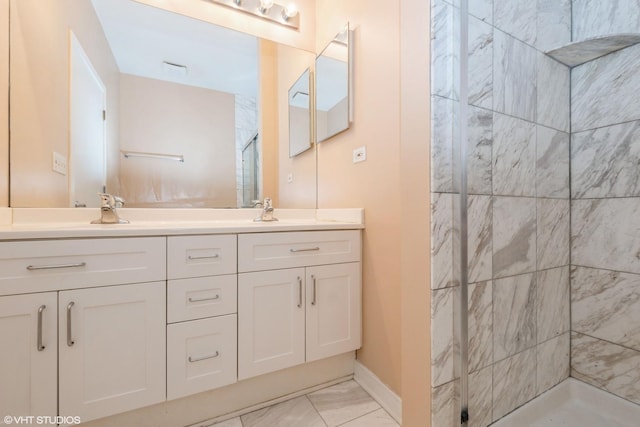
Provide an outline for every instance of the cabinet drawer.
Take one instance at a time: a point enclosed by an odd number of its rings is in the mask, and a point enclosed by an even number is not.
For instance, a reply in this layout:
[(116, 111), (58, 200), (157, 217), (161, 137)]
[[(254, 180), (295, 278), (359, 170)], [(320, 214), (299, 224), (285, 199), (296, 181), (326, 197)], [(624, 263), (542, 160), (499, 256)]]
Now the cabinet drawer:
[(167, 325), (167, 399), (173, 399), (227, 385), (237, 381), (237, 318), (235, 314), (219, 317)]
[(212, 276), (197, 278), (170, 280), (168, 284), (168, 323), (178, 322), (234, 313), (237, 311), (237, 275)]
[(166, 253), (166, 241), (164, 237), (153, 237), (149, 238), (121, 238), (35, 241), (5, 242), (0, 243), (0, 295), (37, 292), (51, 290), (71, 289), (110, 285), (160, 281), (166, 279), (165, 261)]
[(175, 279), (236, 273), (237, 246), (236, 235), (214, 235), (210, 236), (184, 236), (168, 237), (168, 244), (167, 273), (169, 279)]
[(238, 236), (239, 271), (244, 272), (308, 266), (360, 261), (361, 253), (361, 239), (359, 230), (346, 230), (342, 231), (294, 232), (242, 234)]

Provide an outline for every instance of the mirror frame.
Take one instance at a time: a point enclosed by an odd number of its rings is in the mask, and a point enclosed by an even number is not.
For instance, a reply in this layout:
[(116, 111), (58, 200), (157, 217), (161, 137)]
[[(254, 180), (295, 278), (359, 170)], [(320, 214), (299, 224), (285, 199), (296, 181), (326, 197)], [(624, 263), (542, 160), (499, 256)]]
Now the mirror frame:
[[(312, 148), (314, 144), (313, 125), (313, 100), (314, 96), (313, 79), (314, 74), (309, 66), (303, 72), (288, 90), (288, 99), (289, 147), (289, 157), (292, 158)], [(307, 140), (304, 144), (294, 144), (293, 135), (293, 123), (291, 111), (292, 107), (295, 107), (290, 103), (297, 93), (300, 93), (298, 86), (306, 80), (307, 85), (308, 97), (307, 103), (308, 121), (307, 127), (308, 136)], [(294, 90), (298, 90), (296, 92), (292, 93)]]
[[(315, 79), (314, 92), (316, 95), (314, 98), (314, 116), (315, 142), (318, 144), (350, 129), (354, 119), (354, 89), (353, 78), (354, 74), (353, 70), (354, 62), (354, 30), (351, 29), (349, 21), (343, 28), (343, 29), (337, 33), (332, 40), (327, 43), (322, 51), (317, 55), (315, 63)], [(321, 138), (318, 133), (317, 119), (318, 115), (318, 97), (317, 93), (318, 85), (318, 61), (333, 43), (344, 43), (346, 37), (347, 49), (347, 120), (346, 127), (336, 132)]]

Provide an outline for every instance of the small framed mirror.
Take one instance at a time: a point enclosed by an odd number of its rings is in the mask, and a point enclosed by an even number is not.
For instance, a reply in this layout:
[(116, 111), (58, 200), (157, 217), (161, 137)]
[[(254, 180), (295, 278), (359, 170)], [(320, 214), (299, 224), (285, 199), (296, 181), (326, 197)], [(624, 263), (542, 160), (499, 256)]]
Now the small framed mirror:
[(321, 142), (349, 128), (352, 121), (352, 99), (350, 95), (352, 90), (352, 32), (347, 24), (343, 30), (335, 36), (316, 59), (315, 67), (316, 87), (315, 111), (316, 141)]
[(311, 93), (310, 89), (311, 85), (311, 73), (308, 67), (291, 87), (288, 92), (289, 132), (289, 157), (293, 157), (306, 151), (311, 148), (312, 144), (311, 119)]

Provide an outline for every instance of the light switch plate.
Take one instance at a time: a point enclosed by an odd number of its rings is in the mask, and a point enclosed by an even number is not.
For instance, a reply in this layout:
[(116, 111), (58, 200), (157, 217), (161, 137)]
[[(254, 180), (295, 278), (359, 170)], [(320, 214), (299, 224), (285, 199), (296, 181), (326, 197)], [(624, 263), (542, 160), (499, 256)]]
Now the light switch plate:
[(293, 174), (291, 173), (290, 172), (287, 176), (287, 181), (288, 183), (292, 183), (294, 178), (293, 179)]
[(65, 156), (59, 153), (55, 152), (53, 152), (53, 157), (52, 170), (55, 172), (64, 175), (68, 174), (67, 173), (67, 160)]
[(353, 150), (353, 163), (355, 163), (362, 162), (366, 160), (366, 148), (367, 147), (363, 146), (357, 148)]

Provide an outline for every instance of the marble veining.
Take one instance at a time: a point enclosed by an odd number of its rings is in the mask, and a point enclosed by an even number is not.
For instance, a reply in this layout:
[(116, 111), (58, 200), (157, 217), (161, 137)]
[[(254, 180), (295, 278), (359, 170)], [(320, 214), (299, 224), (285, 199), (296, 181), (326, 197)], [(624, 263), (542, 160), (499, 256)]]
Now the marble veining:
[(486, 280), (492, 278), (492, 246), (491, 242), (492, 236), (492, 200), (491, 196), (469, 195), (468, 200), (468, 278), (470, 283)]
[(492, 419), (492, 367), (489, 366), (479, 371), (469, 374), (468, 408), (471, 416), (467, 427), (486, 427), (491, 423)]
[(536, 342), (536, 286), (534, 273), (493, 280), (493, 341), (494, 361), (498, 361), (534, 346)]
[[(493, 88), (494, 109), (499, 112), (534, 122), (536, 118), (536, 97), (537, 51), (533, 48), (507, 34), (498, 30), (494, 30), (494, 58), (493, 65), (494, 69)], [(501, 0), (502, 3), (511, 3), (513, 0)], [(536, 3), (524, 0), (531, 5)], [(535, 16), (531, 21), (535, 24)], [(519, 3), (523, 0), (519, 0), (513, 3)]]
[(469, 372), (474, 372), (482, 368), (489, 366), (493, 363), (493, 306), (492, 302), (493, 294), (492, 282), (488, 281), (469, 285), (468, 298), (468, 338)]
[(448, 382), (456, 378), (458, 367), (455, 362), (456, 354), (454, 346), (455, 337), (456, 333), (454, 323), (454, 317), (456, 302), (459, 298), (459, 287), (436, 290), (432, 290), (431, 307), (431, 380), (434, 387)]
[(474, 0), (469, 2), (469, 13), (477, 18), (490, 24), (493, 22), (493, 0)]
[(216, 423), (215, 422), (214, 427), (243, 427), (240, 417), (238, 417), (222, 422)]
[(299, 427), (303, 425), (310, 427), (326, 427), (326, 426), (319, 414), (315, 410), (311, 403), (305, 395), (297, 398), (243, 415), (241, 419), (243, 427), (268, 427), (276, 425), (280, 427)]
[(432, 94), (455, 100), (459, 99), (459, 63), (460, 13), (458, 8), (451, 5), (442, 0), (435, 0), (432, 7), (431, 38), (431, 86)]
[(569, 198), (569, 173), (570, 135), (544, 126), (537, 126), (536, 135), (536, 197)]
[(454, 254), (454, 245), (457, 241), (457, 234), (455, 230), (453, 221), (454, 215), (454, 195), (446, 193), (432, 193), (431, 198), (431, 258), (432, 262), (431, 275), (431, 283), (432, 289), (438, 289), (456, 286), (459, 284), (456, 267), (459, 265), (458, 257)]
[(597, 36), (619, 33), (630, 33), (637, 32), (640, 27), (640, 4), (634, 0), (573, 0), (572, 3), (573, 40), (582, 40)]
[(459, 381), (456, 380), (432, 389), (431, 420), (431, 427), (459, 427), (460, 423), (459, 420), (460, 400), (459, 402), (460, 390)]
[(328, 427), (336, 427), (364, 415), (380, 409), (380, 405), (369, 395), (354, 381), (348, 381), (308, 394), (307, 396)]
[(468, 100), (469, 104), (484, 108), (491, 109), (493, 105), (493, 28), (486, 23), (473, 17), (469, 18), (468, 72)]
[(540, 343), (569, 331), (570, 329), (570, 306), (571, 302), (570, 293), (570, 275), (569, 266), (541, 271), (537, 272), (536, 291), (537, 331), (537, 342)]
[(528, 0), (494, 0), (494, 23), (495, 27), (529, 44), (534, 45), (536, 40), (537, 8), (537, 2)]
[(640, 119), (640, 97), (637, 93), (637, 89), (640, 85), (640, 74), (638, 70), (640, 66), (640, 44), (611, 54), (572, 69), (571, 88), (571, 112), (572, 132), (577, 132), (629, 121)]
[(479, 194), (492, 195), (492, 155), (493, 133), (493, 114), (491, 111), (470, 106), (469, 108), (468, 125), (468, 147), (467, 176), (468, 194)]
[(534, 271), (536, 267), (536, 198), (508, 197), (494, 197), (493, 202), (493, 277), (502, 277)]
[(570, 204), (569, 200), (557, 199), (537, 199), (537, 255), (536, 257), (538, 269), (544, 269), (568, 265), (570, 261)]
[(631, 198), (621, 198), (617, 199), (573, 200), (572, 207), (571, 256), (573, 265), (592, 267), (640, 274), (640, 205), (637, 199)]
[(537, 396), (569, 377), (570, 371), (570, 332), (566, 333), (540, 344), (536, 347), (537, 353), (537, 368), (536, 372)]
[(379, 409), (373, 412), (341, 425), (343, 427), (399, 427), (398, 423), (385, 411), (383, 409)]
[(571, 330), (578, 332), (640, 351), (640, 275), (601, 270), (581, 267), (573, 267), (571, 282), (571, 305), (572, 309)]
[(571, 336), (571, 376), (622, 397), (633, 402), (640, 404), (640, 368), (640, 352), (581, 334), (573, 332)]
[(536, 46), (539, 50), (544, 51), (559, 46), (563, 45), (571, 41), (571, 18), (571, 0), (537, 0), (537, 33)]
[(562, 45), (557, 45), (552, 49), (545, 53), (560, 62), (570, 67), (575, 67), (596, 59), (608, 54), (636, 44), (640, 42), (640, 34), (616, 34), (612, 35), (600, 36)]
[(569, 132), (570, 128), (570, 89), (571, 85), (570, 76), (570, 69), (565, 65), (560, 63), (541, 53), (537, 53), (537, 123), (565, 132)]
[(535, 196), (536, 130), (535, 124), (494, 112), (493, 129), (493, 147), (492, 151), (493, 173), (493, 194), (498, 195), (525, 196)]
[(437, 96), (433, 96), (431, 100), (432, 121), (431, 140), (431, 192), (451, 192), (455, 191), (454, 180), (454, 152), (460, 152), (454, 149), (459, 143), (459, 126), (456, 125), (458, 121), (458, 102)]
[(640, 163), (640, 120), (573, 134), (571, 147), (572, 185), (572, 198), (636, 197), (640, 196), (640, 175), (637, 170)]
[(508, 413), (535, 397), (536, 393), (536, 349), (533, 348), (517, 354), (509, 358), (497, 363), (493, 367), (493, 421), (498, 420)]

